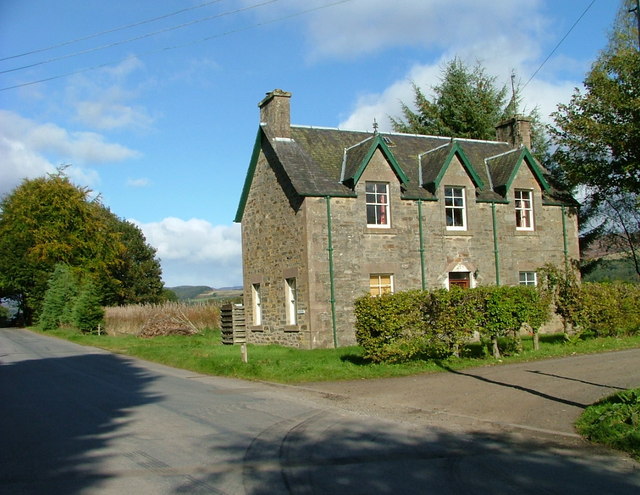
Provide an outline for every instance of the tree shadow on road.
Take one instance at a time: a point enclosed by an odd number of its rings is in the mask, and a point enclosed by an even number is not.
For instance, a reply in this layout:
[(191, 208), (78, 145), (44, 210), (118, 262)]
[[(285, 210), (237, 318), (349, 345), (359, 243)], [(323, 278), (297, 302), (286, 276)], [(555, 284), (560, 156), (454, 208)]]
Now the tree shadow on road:
[(447, 372), (458, 375), (472, 378), (487, 383), (510, 388), (528, 393), (542, 398), (578, 408), (584, 409), (590, 405), (581, 403), (555, 396), (527, 387), (515, 384), (495, 380), (470, 372), (455, 370), (443, 363), (436, 361), (436, 364)]
[(0, 494), (72, 494), (98, 489), (105, 475), (97, 470), (98, 463), (104, 462), (106, 454), (101, 452), (126, 424), (130, 409), (161, 399), (145, 390), (156, 377), (120, 357), (108, 354), (86, 354), (76, 356), (27, 360), (0, 365)]
[[(638, 493), (640, 486), (640, 474), (633, 462), (582, 445), (571, 445), (550, 439), (528, 439), (508, 433), (458, 433), (440, 429), (387, 422), (370, 417), (340, 416), (324, 411), (277, 424), (247, 441), (251, 444), (237, 464), (203, 473), (180, 486), (175, 492), (184, 494), (207, 493), (200, 488), (229, 486), (229, 475), (241, 471), (242, 485), (235, 493), (269, 495), (285, 493), (378, 494), (417, 493), (514, 494), (560, 494), (573, 493), (590, 494), (615, 493), (621, 495)], [(219, 452), (220, 444), (211, 452)], [(230, 450), (238, 445), (227, 445)]]

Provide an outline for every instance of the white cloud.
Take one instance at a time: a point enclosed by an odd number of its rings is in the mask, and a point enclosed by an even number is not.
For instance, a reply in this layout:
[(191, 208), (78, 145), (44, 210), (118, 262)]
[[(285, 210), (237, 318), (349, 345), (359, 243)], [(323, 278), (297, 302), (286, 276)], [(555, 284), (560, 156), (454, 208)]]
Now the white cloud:
[(134, 187), (138, 188), (145, 187), (149, 186), (151, 183), (150, 179), (146, 178), (138, 178), (136, 179), (131, 178), (127, 179), (126, 184), (129, 187)]
[[(460, 48), (501, 34), (515, 46), (521, 44), (534, 33), (535, 37), (541, 36), (548, 23), (539, 13), (541, 2), (537, 0), (493, 0), (489, 1), (469, 0), (404, 0), (400, 3), (383, 0), (367, 0), (350, 2), (320, 10), (299, 18), (306, 23), (308, 45), (313, 58), (352, 58), (359, 55), (373, 53), (395, 46), (412, 46), (434, 51), (446, 50), (458, 52)], [(284, 15), (301, 11), (300, 1), (290, 0), (270, 7), (269, 14), (258, 10), (255, 14), (265, 18), (277, 9)], [(305, 2), (306, 9), (323, 5), (318, 2)]]
[(144, 106), (131, 104), (132, 100), (139, 96), (140, 89), (127, 89), (136, 85), (129, 80), (145, 67), (137, 57), (131, 56), (117, 65), (104, 68), (96, 73), (78, 75), (72, 78), (67, 88), (67, 100), (69, 104), (75, 111), (75, 120), (94, 129), (102, 130), (125, 129), (149, 129), (155, 120)]
[(169, 217), (157, 222), (143, 223), (132, 220), (143, 232), (149, 244), (157, 249), (157, 254), (161, 261), (165, 283), (169, 286), (184, 285), (206, 285), (217, 287), (241, 285), (242, 281), (241, 256), (241, 243), (240, 226), (236, 224), (230, 226), (222, 225), (213, 225), (208, 221), (196, 218), (185, 220), (173, 217)]
[[(353, 12), (335, 17), (336, 22), (330, 22), (328, 9), (311, 22), (310, 35), (317, 47), (316, 56), (347, 56), (396, 44), (420, 45), (439, 52), (439, 59), (415, 63), (407, 73), (398, 75), (397, 79), (379, 92), (359, 95), (353, 107), (338, 125), (343, 128), (370, 130), (374, 117), (383, 131), (391, 131), (389, 116), (401, 118), (401, 101), (413, 109), (414, 92), (412, 86), (413, 81), (429, 96), (432, 87), (440, 83), (442, 68), (456, 56), (469, 66), (479, 62), (490, 76), (495, 76), (497, 85), (504, 85), (510, 90), (510, 77), (513, 70), (522, 86), (539, 67), (543, 51), (542, 43), (551, 23), (541, 15), (541, 2), (534, 0), (515, 2), (504, 0), (485, 2), (466, 0), (412, 0), (400, 10), (397, 5), (379, 0), (370, 0), (369, 6), (359, 17)], [(544, 78), (533, 79), (522, 92), (524, 107), (521, 111), (530, 111), (537, 107), (546, 123), (553, 122), (549, 116), (561, 102), (568, 102), (575, 86), (580, 86), (580, 79), (573, 81), (555, 79), (554, 74), (569, 67), (580, 68), (584, 64), (563, 55), (561, 64), (554, 57), (546, 63), (541, 74)], [(343, 5), (346, 12), (357, 7), (355, 3)]]
[(92, 165), (117, 162), (138, 157), (139, 153), (119, 144), (107, 142), (102, 135), (90, 132), (69, 131), (53, 123), (39, 123), (21, 116), (14, 112), (0, 110), (0, 154), (3, 158), (2, 166), (0, 170), (0, 195), (9, 192), (25, 178), (32, 178), (54, 172), (59, 165), (72, 164), (67, 170), (68, 176), (84, 185), (95, 185), (98, 179), (98, 173), (88, 167)]

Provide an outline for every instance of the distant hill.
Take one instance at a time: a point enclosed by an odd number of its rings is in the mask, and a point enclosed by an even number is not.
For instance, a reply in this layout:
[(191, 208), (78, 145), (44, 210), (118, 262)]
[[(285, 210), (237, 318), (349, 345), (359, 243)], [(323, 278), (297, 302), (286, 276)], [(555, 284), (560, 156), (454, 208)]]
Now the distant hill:
[(207, 286), (180, 286), (176, 287), (169, 287), (167, 288), (175, 293), (179, 300), (207, 300), (211, 299), (218, 300), (227, 300), (241, 297), (243, 290), (241, 286), (229, 287), (225, 287), (217, 289)]
[(208, 286), (178, 286), (176, 287), (166, 287), (170, 290), (174, 292), (177, 296), (179, 300), (194, 299), (201, 294), (214, 290)]

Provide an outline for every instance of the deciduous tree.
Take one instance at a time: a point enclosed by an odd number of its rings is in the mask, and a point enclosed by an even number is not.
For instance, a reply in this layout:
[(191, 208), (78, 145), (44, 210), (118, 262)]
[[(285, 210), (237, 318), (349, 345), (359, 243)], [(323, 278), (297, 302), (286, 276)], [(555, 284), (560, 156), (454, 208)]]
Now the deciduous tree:
[(162, 292), (159, 263), (154, 257), (155, 251), (146, 244), (139, 229), (117, 218), (96, 199), (91, 198), (90, 191), (72, 184), (62, 171), (48, 176), (25, 181), (0, 201), (0, 297), (10, 297), (19, 303), (26, 324), (32, 323), (34, 316), (40, 313), (48, 281), (56, 265), (61, 263), (90, 272), (99, 285), (99, 291), (103, 304), (123, 304), (130, 301), (135, 302), (157, 301)]
[(584, 196), (583, 216), (590, 221), (583, 223), (583, 233), (588, 240), (601, 239), (623, 240), (622, 244), (635, 265), (636, 271), (640, 277), (640, 224), (638, 215), (640, 188), (640, 52), (637, 45), (638, 33), (634, 14), (628, 12), (636, 3), (627, 0), (621, 6), (607, 46), (600, 55), (585, 78), (582, 90), (576, 89), (569, 103), (560, 105), (554, 115), (555, 125), (552, 129), (553, 138), (558, 147), (554, 156), (570, 185), (580, 189)]

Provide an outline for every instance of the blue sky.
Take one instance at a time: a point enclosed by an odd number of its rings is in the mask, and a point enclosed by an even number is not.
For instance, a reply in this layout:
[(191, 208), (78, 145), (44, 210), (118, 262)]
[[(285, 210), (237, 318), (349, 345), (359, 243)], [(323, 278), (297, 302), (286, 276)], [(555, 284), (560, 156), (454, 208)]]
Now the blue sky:
[[(0, 0), (0, 196), (12, 190), (23, 179), (48, 174), (64, 163), (73, 182), (91, 188), (114, 213), (139, 225), (161, 260), (166, 285), (241, 286), (240, 228), (233, 221), (258, 125), (258, 102), (275, 87), (292, 92), (291, 111), (293, 124), (370, 130), (374, 117), (382, 130), (390, 130), (388, 115), (399, 116), (400, 102), (412, 103), (412, 80), (426, 91), (438, 83), (443, 65), (456, 56), (471, 65), (478, 61), (502, 84), (508, 84), (513, 69), (522, 86), (540, 69), (522, 91), (527, 109), (538, 107), (545, 118), (570, 97), (605, 44), (620, 2), (611, 0), (507, 0), (243, 0)], [(587, 13), (544, 65), (540, 66), (588, 6)]]

